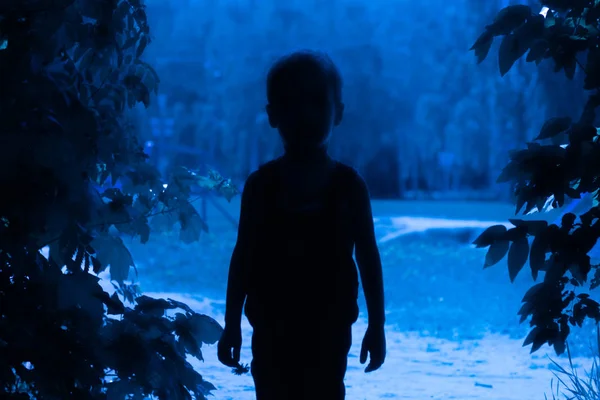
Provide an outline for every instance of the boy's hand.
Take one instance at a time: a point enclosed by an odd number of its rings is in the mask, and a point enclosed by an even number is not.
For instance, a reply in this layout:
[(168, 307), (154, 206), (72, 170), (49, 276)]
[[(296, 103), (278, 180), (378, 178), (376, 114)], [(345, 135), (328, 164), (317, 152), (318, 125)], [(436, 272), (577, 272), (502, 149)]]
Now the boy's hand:
[(377, 370), (383, 365), (386, 355), (386, 341), (385, 337), (384, 326), (380, 326), (372, 327), (368, 327), (363, 340), (360, 355), (360, 363), (365, 364), (367, 360), (367, 355), (369, 352), (370, 358), (369, 363), (364, 371), (367, 373)]
[(242, 343), (241, 326), (235, 326), (233, 327), (226, 325), (218, 343), (218, 358), (220, 362), (226, 366), (234, 368), (239, 366), (241, 345)]

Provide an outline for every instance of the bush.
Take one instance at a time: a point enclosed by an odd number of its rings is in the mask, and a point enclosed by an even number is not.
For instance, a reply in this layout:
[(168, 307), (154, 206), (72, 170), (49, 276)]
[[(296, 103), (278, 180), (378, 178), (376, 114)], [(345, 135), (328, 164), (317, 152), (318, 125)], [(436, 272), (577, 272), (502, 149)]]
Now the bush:
[[(160, 80), (150, 65), (139, 59), (149, 42), (149, 29), (142, 0), (10, 0), (0, 3), (0, 164), (0, 185), (4, 193), (0, 201), (0, 396), (20, 394), (22, 398), (71, 399), (141, 398), (149, 394), (164, 399), (203, 399), (215, 388), (186, 362), (186, 354), (202, 359), (201, 345), (217, 342), (222, 328), (210, 317), (196, 313), (180, 302), (143, 296), (129, 278), (134, 262), (121, 237), (126, 234), (147, 243), (153, 228), (179, 226), (179, 238), (185, 242), (197, 241), (206, 226), (190, 202), (192, 184), (215, 190), (230, 198), (236, 193), (230, 182), (214, 172), (204, 178), (182, 168), (165, 183), (147, 159), (126, 119), (126, 110), (140, 102), (148, 107), (152, 93), (156, 91)], [(108, 268), (116, 291), (111, 295), (102, 289), (97, 275)], [(40, 250), (49, 247), (48, 258)]]
[(564, 206), (566, 198), (578, 199), (588, 193), (594, 195), (595, 205), (579, 216), (566, 211), (560, 224), (549, 224), (544, 221), (510, 220), (514, 227), (494, 226), (484, 231), (474, 244), (488, 248), (484, 266), (489, 267), (496, 264), (508, 254), (508, 269), (512, 281), (528, 261), (534, 281), (543, 271), (543, 281), (533, 286), (524, 296), (520, 314), (522, 323), (529, 318), (532, 329), (524, 342), (534, 352), (546, 343), (553, 346), (557, 354), (564, 353), (571, 326), (581, 326), (587, 318), (600, 322), (600, 304), (590, 297), (589, 291), (600, 285), (600, 269), (589, 254), (600, 236), (600, 207), (597, 202), (600, 188), (600, 137), (595, 126), (596, 116), (595, 110), (600, 104), (600, 71), (598, 64), (600, 57), (600, 32), (599, 28), (600, 2), (581, 0), (543, 0), (541, 4), (549, 8), (545, 17), (525, 5), (512, 5), (501, 10), (492, 24), (488, 25), (472, 48), (480, 62), (486, 58), (495, 37), (503, 37), (499, 50), (499, 66), (501, 75), (506, 74), (519, 58), (526, 56), (526, 61), (538, 64), (548, 59), (554, 63), (555, 71), (563, 71), (570, 80), (579, 68), (585, 76), (584, 88), (592, 92), (579, 119), (575, 121), (568, 117), (558, 116), (545, 122), (534, 142), (528, 143), (526, 149), (510, 152), (510, 161), (501, 173), (498, 182), (512, 182), (517, 203), (516, 212), (530, 213)]
[(552, 362), (555, 367), (556, 371), (553, 372), (557, 380), (557, 383), (552, 393), (552, 399), (557, 400), (561, 393), (561, 388), (567, 391), (568, 395), (563, 394), (566, 399), (575, 400), (596, 400), (600, 398), (600, 332), (597, 332), (597, 350), (594, 355), (591, 370), (587, 372), (586, 378), (580, 376), (575, 368), (569, 347), (567, 345), (567, 351), (569, 362), (569, 368), (568, 370), (559, 365), (556, 361), (552, 360)]

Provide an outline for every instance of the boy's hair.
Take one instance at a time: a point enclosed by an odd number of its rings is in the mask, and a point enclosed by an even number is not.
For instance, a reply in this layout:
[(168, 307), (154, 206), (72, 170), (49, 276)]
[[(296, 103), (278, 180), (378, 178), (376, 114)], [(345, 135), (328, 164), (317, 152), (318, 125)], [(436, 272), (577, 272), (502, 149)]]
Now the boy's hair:
[(305, 73), (307, 69), (319, 73), (333, 92), (335, 103), (341, 103), (342, 99), (342, 78), (339, 70), (328, 55), (323, 52), (308, 50), (300, 50), (284, 56), (277, 60), (270, 69), (267, 76), (267, 99), (270, 104), (277, 104), (281, 97), (283, 91), (287, 91), (287, 85), (296, 80), (295, 77), (300, 76)]

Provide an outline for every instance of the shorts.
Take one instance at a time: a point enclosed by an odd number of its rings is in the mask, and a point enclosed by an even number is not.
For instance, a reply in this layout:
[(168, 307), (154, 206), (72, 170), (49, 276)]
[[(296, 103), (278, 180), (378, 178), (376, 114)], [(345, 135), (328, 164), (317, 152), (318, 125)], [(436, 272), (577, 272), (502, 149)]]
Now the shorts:
[(352, 340), (351, 324), (316, 322), (309, 321), (303, 321), (301, 326), (296, 322), (278, 321), (274, 324), (255, 326), (252, 338), (253, 359), (251, 365), (251, 371), (255, 384), (257, 400), (345, 400), (345, 388), (344, 381), (347, 365), (347, 360)]

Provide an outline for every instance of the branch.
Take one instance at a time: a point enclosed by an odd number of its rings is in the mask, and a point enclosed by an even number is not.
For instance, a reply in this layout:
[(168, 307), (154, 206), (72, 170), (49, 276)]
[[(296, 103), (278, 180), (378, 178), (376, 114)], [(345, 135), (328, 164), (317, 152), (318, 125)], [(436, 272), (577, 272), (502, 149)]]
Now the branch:
[[(154, 213), (150, 213), (144, 214), (140, 216), (119, 222), (101, 223), (93, 224), (85, 226), (86, 229), (91, 229), (100, 227), (108, 225), (119, 225), (126, 224), (134, 222), (139, 219), (144, 218), (151, 218), (151, 217), (172, 212), (180, 208), (185, 204), (192, 204), (202, 198), (202, 196), (199, 196), (191, 200), (187, 201), (182, 204), (168, 209), (164, 209), (160, 211)], [(58, 241), (62, 237), (62, 233), (61, 235), (47, 241), (42, 244), (38, 245), (40, 249)]]

